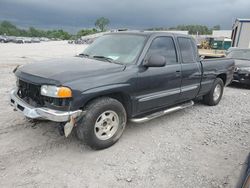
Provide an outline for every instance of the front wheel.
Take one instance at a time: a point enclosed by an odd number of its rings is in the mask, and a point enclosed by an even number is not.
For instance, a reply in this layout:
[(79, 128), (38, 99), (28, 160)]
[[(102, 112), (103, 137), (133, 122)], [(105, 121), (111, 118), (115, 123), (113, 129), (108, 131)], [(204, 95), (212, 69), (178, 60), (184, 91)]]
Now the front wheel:
[(210, 106), (214, 106), (218, 104), (220, 101), (222, 97), (224, 88), (224, 83), (222, 79), (218, 78), (215, 79), (217, 80), (215, 80), (213, 85), (212, 88), (209, 93), (204, 96), (203, 97), (203, 102), (208, 105)]
[(118, 100), (111, 98), (106, 97), (102, 97), (94, 100), (87, 105), (86, 109), (86, 113), (83, 117), (80, 123), (77, 125), (76, 130), (78, 138), (86, 142), (91, 148), (96, 149), (103, 149), (109, 147), (119, 140), (122, 134), (126, 125), (127, 118), (126, 116), (126, 112), (122, 104)]

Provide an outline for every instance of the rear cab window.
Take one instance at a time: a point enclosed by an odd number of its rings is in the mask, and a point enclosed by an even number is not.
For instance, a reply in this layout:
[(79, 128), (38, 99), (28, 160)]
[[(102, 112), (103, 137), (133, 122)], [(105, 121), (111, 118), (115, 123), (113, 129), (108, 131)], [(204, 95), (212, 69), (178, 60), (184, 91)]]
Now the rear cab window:
[(179, 37), (177, 38), (180, 49), (180, 53), (182, 60), (183, 63), (196, 63), (198, 59), (197, 54), (197, 48), (196, 48), (194, 43), (192, 39), (190, 38), (183, 37)]

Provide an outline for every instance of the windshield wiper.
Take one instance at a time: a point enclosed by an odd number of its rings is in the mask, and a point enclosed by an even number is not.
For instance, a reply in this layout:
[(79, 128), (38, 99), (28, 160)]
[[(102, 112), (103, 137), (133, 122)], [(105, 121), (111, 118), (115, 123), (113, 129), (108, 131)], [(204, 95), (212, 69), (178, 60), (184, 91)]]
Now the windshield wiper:
[(96, 55), (94, 56), (93, 57), (93, 58), (102, 59), (108, 62), (113, 63), (120, 64), (120, 63), (115, 61), (114, 59), (108, 57)]
[(77, 55), (80, 57), (89, 57), (89, 54), (81, 53)]

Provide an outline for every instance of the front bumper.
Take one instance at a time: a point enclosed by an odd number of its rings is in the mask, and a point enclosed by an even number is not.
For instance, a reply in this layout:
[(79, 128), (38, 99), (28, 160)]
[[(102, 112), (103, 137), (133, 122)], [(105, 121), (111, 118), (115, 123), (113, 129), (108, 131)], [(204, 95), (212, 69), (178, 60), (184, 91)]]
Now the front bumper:
[(42, 107), (37, 108), (30, 105), (18, 97), (16, 89), (12, 89), (10, 93), (10, 104), (17, 110), (23, 113), (24, 115), (25, 116), (32, 119), (43, 119), (58, 122), (66, 122), (70, 120), (70, 117), (72, 117), (76, 118), (83, 114), (83, 112), (82, 110), (70, 111), (60, 111)]
[(245, 84), (250, 84), (250, 74), (248, 73), (241, 73), (235, 72), (234, 74), (233, 81)]

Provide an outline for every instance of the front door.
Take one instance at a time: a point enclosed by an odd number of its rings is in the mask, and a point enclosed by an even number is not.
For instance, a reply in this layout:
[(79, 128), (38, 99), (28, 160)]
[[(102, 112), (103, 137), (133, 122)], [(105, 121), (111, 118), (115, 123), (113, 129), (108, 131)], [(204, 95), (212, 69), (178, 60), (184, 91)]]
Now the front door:
[(181, 65), (178, 61), (175, 44), (173, 38), (170, 36), (163, 36), (159, 37), (156, 37), (152, 42), (145, 57), (148, 57), (153, 54), (157, 54), (162, 55), (166, 57), (167, 64), (163, 67), (141, 67), (138, 72), (137, 97), (136, 96), (137, 104), (137, 113), (147, 112), (161, 107), (168, 106), (172, 105), (178, 101), (180, 96), (181, 78)]

